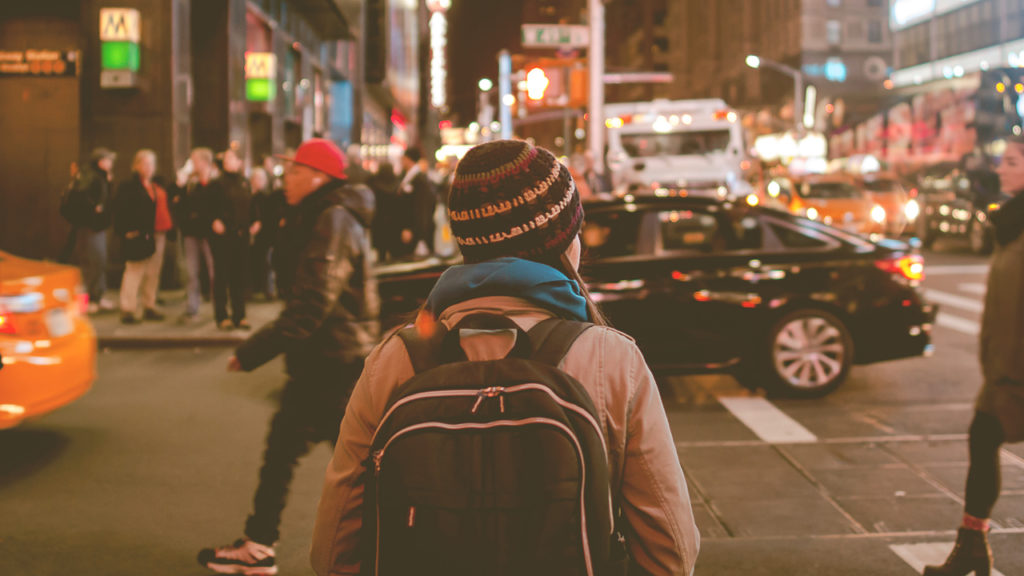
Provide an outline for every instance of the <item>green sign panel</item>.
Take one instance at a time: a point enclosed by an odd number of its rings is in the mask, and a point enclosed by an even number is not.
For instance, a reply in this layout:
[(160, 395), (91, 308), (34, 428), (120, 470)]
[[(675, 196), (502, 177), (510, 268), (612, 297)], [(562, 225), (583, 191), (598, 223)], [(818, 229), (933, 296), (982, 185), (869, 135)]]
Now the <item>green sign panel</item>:
[(249, 101), (266, 102), (274, 100), (276, 93), (276, 84), (272, 79), (266, 78), (251, 78), (246, 80), (246, 96)]
[(140, 59), (140, 51), (138, 43), (123, 41), (112, 41), (110, 42), (102, 42), (101, 47), (101, 68), (108, 70), (123, 70), (138, 71)]

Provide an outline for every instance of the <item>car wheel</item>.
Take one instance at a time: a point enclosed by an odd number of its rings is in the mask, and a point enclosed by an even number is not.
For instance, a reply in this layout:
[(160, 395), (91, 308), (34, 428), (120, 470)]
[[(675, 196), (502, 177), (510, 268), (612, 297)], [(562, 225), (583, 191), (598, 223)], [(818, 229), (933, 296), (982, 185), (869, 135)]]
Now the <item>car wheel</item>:
[(815, 398), (829, 394), (844, 382), (849, 372), (853, 357), (853, 342), (848, 330), (842, 321), (834, 315), (820, 309), (805, 309), (791, 312), (785, 315), (774, 324), (761, 344), (762, 350), (756, 351), (753, 361), (746, 361), (737, 376), (744, 384), (762, 386), (772, 395), (801, 398)]
[(993, 249), (993, 242), (991, 233), (985, 223), (979, 220), (976, 215), (975, 219), (971, 223), (969, 234), (970, 246), (972, 252), (979, 255), (988, 255)]

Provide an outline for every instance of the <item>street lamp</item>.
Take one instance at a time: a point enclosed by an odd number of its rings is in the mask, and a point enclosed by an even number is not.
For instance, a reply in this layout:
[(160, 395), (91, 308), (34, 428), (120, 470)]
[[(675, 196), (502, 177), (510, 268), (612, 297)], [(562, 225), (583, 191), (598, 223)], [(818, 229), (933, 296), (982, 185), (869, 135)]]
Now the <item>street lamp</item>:
[(481, 78), (478, 83), (478, 86), (481, 92), (489, 92), (493, 87), (493, 82), (488, 78)]
[(762, 66), (771, 68), (790, 76), (794, 79), (795, 88), (794, 99), (794, 119), (798, 135), (804, 135), (804, 129), (803, 119), (804, 113), (804, 81), (802, 72), (794, 68), (778, 62), (751, 54), (747, 56), (745, 61), (747, 66), (753, 69), (758, 69)]

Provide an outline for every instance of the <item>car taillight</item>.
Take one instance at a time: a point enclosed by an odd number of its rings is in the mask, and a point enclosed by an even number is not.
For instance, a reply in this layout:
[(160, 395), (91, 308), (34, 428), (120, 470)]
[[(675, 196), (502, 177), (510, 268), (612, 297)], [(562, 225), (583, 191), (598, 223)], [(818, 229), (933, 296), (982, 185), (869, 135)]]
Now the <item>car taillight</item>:
[(16, 333), (13, 321), (12, 314), (3, 308), (0, 308), (0, 334), (5, 334), (12, 335)]
[(924, 279), (924, 262), (922, 256), (914, 255), (893, 259), (881, 260), (876, 262), (876, 266), (883, 271), (898, 275), (908, 280), (919, 281)]

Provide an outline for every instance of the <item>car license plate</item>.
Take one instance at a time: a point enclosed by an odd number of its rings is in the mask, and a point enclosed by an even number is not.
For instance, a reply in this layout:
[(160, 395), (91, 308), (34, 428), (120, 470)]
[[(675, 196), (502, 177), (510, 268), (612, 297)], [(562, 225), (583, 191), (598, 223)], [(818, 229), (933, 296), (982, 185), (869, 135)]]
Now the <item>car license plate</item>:
[(47, 313), (46, 320), (47, 328), (49, 333), (52, 338), (59, 338), (70, 334), (73, 330), (73, 326), (69, 315), (65, 309), (61, 308), (56, 308), (51, 310)]

